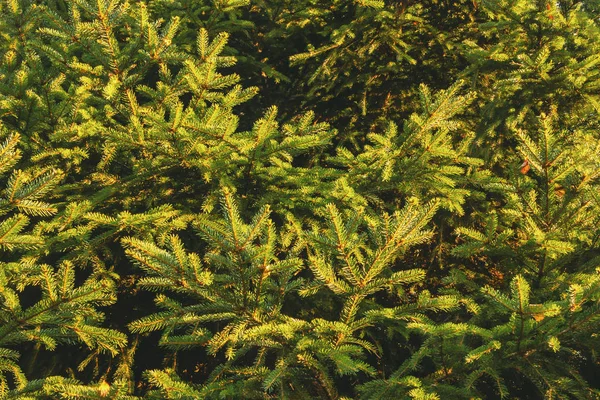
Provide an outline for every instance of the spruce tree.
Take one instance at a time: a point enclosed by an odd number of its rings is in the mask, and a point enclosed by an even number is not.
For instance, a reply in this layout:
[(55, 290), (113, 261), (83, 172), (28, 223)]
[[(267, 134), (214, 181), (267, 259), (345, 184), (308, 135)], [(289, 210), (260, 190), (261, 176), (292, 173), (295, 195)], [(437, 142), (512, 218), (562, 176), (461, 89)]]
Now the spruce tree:
[(599, 8), (595, 1), (473, 0), (448, 1), (284, 0), (144, 0), (0, 1), (0, 399), (213, 399), (353, 399), (592, 399), (600, 397), (598, 353), (600, 282), (598, 265), (599, 213), (598, 78)]

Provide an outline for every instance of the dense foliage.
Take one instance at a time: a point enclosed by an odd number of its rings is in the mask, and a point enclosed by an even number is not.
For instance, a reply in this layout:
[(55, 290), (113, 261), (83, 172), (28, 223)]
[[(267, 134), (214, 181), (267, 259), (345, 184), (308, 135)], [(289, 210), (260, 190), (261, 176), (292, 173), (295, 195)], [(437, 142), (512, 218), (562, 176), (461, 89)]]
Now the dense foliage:
[(593, 0), (140, 0), (0, 0), (0, 399), (596, 399), (600, 396), (600, 2)]

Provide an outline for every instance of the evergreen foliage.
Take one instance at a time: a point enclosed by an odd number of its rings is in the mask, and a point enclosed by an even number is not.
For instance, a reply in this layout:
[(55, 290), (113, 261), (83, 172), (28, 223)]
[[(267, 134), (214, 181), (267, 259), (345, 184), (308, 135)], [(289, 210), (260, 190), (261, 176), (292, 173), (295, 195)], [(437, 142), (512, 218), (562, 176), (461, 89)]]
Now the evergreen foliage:
[(338, 0), (327, 2), (312, 0), (72, 0), (0, 0), (0, 399), (600, 399), (600, 134), (599, 5), (596, 1), (472, 0)]

